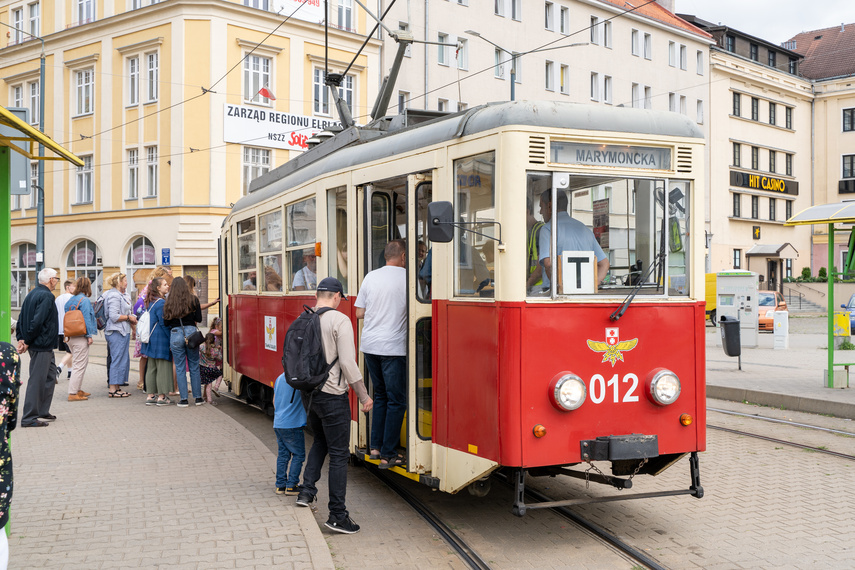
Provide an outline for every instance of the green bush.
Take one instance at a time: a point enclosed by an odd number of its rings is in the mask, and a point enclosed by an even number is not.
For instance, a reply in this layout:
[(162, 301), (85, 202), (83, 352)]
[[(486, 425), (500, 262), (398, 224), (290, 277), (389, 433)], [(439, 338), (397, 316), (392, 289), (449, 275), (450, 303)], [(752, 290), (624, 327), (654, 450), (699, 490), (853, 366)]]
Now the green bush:
[(804, 267), (801, 272), (801, 274), (799, 278), (799, 280), (808, 282), (812, 280), (811, 272), (810, 267)]
[(817, 282), (827, 282), (827, 271), (825, 267), (821, 267), (818, 272), (818, 274), (815, 280)]
[(849, 341), (843, 341), (840, 345), (839, 350), (855, 350), (855, 344), (854, 344)]

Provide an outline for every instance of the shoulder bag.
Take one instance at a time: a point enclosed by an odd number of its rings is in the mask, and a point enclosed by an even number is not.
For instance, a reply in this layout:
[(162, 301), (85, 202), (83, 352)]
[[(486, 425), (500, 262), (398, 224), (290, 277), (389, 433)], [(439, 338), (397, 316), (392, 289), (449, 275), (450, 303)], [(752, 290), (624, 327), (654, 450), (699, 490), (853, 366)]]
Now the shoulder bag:
[(69, 338), (73, 337), (84, 336), (87, 334), (85, 318), (83, 314), (79, 309), (79, 306), (83, 299), (82, 297), (81, 297), (74, 309), (65, 312), (63, 323), (63, 330), (64, 336)]
[[(192, 349), (197, 349), (204, 341), (204, 335), (196, 328), (195, 332), (194, 332), (188, 336), (184, 331), (185, 343), (186, 347)], [(184, 327), (182, 318), (179, 319), (183, 332)], [(196, 326), (194, 322), (194, 327)]]

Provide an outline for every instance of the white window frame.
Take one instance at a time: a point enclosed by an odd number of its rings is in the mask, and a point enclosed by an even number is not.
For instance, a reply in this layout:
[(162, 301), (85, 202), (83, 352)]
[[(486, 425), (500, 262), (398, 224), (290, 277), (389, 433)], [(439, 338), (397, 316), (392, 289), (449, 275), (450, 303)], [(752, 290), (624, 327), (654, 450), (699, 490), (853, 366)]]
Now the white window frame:
[(243, 6), (250, 7), (262, 10), (269, 11), (269, 0), (243, 0)]
[(398, 104), (398, 112), (401, 113), (408, 107), (410, 98), (410, 93), (405, 91), (398, 91), (398, 98), (397, 96)]
[(648, 33), (644, 33), (643, 38), (643, 55), (644, 59), (648, 60), (652, 60), (653, 53), (652, 44), (652, 35)]
[(669, 104), (668, 110), (671, 112), (676, 112), (677, 110), (677, 97), (676, 93), (672, 92), (670, 92), (668, 96), (668, 100)]
[(632, 83), (631, 88), (631, 106), (634, 108), (643, 108), (643, 100), (641, 97), (641, 93), (642, 93), (640, 84), (636, 83)]
[(562, 34), (567, 35), (571, 32), (569, 30), (570, 25), (569, 12), (569, 8), (561, 6), (559, 13), (559, 32)]
[(338, 8), (337, 12), (338, 18), (338, 28), (348, 31), (355, 31), (355, 13), (353, 9), (353, 0), (338, 0)]
[(127, 150), (127, 159), (128, 169), (127, 174), (128, 186), (127, 199), (132, 200), (138, 199), (139, 195), (139, 150), (135, 148)]
[(652, 109), (652, 88), (649, 86), (644, 86), (644, 108), (650, 110), (648, 109)]
[(600, 28), (599, 24), (600, 22), (599, 18), (595, 16), (590, 16), (590, 43), (594, 45), (600, 45)]
[(554, 3), (549, 1), (545, 1), (544, 6), (544, 25), (545, 29), (551, 31), (555, 31), (555, 23), (554, 12), (555, 8)]
[[(76, 70), (74, 73), (75, 89), (75, 102), (76, 110), (75, 117), (89, 115), (94, 113), (95, 103), (95, 75), (94, 68), (90, 67), (85, 69)], [(88, 96), (88, 105), (86, 104)]]
[(244, 91), (243, 96), (244, 102), (258, 105), (271, 106), (271, 99), (259, 95), (259, 90), (266, 86), (269, 87), (273, 84), (273, 59), (262, 55), (248, 54), (244, 59), (243, 71)]
[(313, 113), (317, 115), (330, 116), (330, 97), (327, 87), (324, 82), (324, 70), (320, 68), (314, 68), (313, 73)]
[(250, 182), (254, 179), (268, 172), (272, 161), (271, 149), (244, 146), (242, 156), (243, 195), (248, 194)]
[(570, 80), (569, 69), (569, 65), (563, 65), (563, 63), (560, 67), (560, 91), (562, 94), (569, 95)]
[(613, 81), (611, 76), (606, 75), (603, 79), (603, 102), (607, 104), (612, 104), (613, 94), (612, 96), (613, 89), (612, 85)]
[(636, 29), (631, 29), (631, 54), (640, 58), (641, 54), (640, 31)]
[[(406, 22), (400, 22), (399, 20), (398, 29), (401, 31), (405, 32), (409, 31), (409, 24)], [(411, 51), (412, 45), (408, 45), (405, 50), (405, 57), (411, 57)]]
[(77, 0), (76, 12), (77, 14), (77, 25), (85, 24), (95, 20), (95, 0)]
[(498, 48), (494, 48), (494, 77), (500, 79), (504, 80), (504, 68), (503, 61), (504, 63), (503, 50)]
[(11, 106), (20, 108), (24, 107), (24, 88), (23, 84), (11, 86), (11, 94), (10, 98)]
[(449, 101), (446, 99), (439, 98), (437, 101), (437, 111), (442, 112), (448, 112), (449, 108)]
[(355, 76), (351, 74), (343, 76), (341, 84), (338, 89), (339, 96), (347, 105), (352, 114), (355, 107), (354, 105), (356, 89), (355, 88)]
[(669, 41), (668, 50), (669, 58), (668, 63), (670, 67), (676, 67), (677, 63), (677, 44), (673, 41)]
[(32, 36), (39, 37), (40, 35), (40, 2), (33, 2), (28, 4), (28, 12), (29, 32)]
[(607, 20), (608, 21), (603, 22), (603, 47), (611, 49), (612, 47), (612, 22)]
[(77, 167), (76, 176), (76, 189), (74, 205), (87, 204), (92, 203), (93, 199), (93, 174), (92, 155), (80, 156), (84, 164)]
[(135, 106), (139, 104), (140, 79), (139, 58), (138, 56), (135, 56), (127, 58), (128, 80), (128, 106)]
[(521, 74), (522, 66), (522, 58), (520, 52), (514, 52), (513, 55), (514, 58), (511, 63), (515, 78), (515, 83), (520, 84), (522, 81), (522, 72)]
[(681, 70), (687, 70), (688, 66), (687, 46), (680, 44), (679, 55), (680, 59), (679, 61)]
[(704, 51), (698, 50), (696, 54), (696, 71), (697, 75), (704, 76)]
[(685, 95), (681, 95), (680, 98), (680, 113), (684, 115), (687, 115), (687, 98)]
[(11, 10), (12, 30), (11, 32), (12, 36), (12, 41), (9, 43), (16, 44), (23, 43), (25, 37), (24, 28), (24, 11), (23, 7), (22, 7)]
[(468, 70), (468, 47), (469, 43), (467, 39), (457, 38), (458, 46), (456, 53), (457, 68), (461, 70)]
[[(448, 50), (448, 46), (444, 45), (438, 45), (437, 56), (437, 61), (439, 65), (448, 66), (449, 64)], [(439, 32), (437, 35), (437, 39), (438, 43), (443, 44), (449, 44), (449, 35), (444, 33)]]
[(158, 52), (149, 52), (144, 55), (146, 63), (146, 77), (147, 87), (146, 91), (147, 97), (147, 103), (155, 102), (158, 100), (159, 88), (159, 56)]
[(29, 196), (29, 203), (28, 208), (32, 209), (37, 207), (37, 200), (38, 192), (37, 188), (38, 184), (39, 172), (40, 165), (42, 161), (35, 161), (30, 161), (30, 184), (31, 190)]
[(511, 18), (516, 21), (521, 21), (521, 16), (522, 0), (510, 0), (511, 4)]
[(38, 126), (40, 117), (40, 104), (41, 92), (39, 79), (38, 80), (27, 83), (29, 97), (30, 119), (30, 123)]
[(505, 17), (505, 0), (494, 0), (494, 14), (501, 17)]
[(599, 74), (595, 72), (591, 72), (590, 77), (590, 99), (593, 101), (599, 102)]
[(147, 192), (145, 198), (157, 198), (159, 191), (159, 168), (158, 147), (154, 145), (145, 147), (146, 155), (146, 178), (147, 176), (146, 186)]
[(554, 91), (554, 63), (546, 59), (544, 69), (544, 74), (545, 81), (544, 86), (547, 91)]

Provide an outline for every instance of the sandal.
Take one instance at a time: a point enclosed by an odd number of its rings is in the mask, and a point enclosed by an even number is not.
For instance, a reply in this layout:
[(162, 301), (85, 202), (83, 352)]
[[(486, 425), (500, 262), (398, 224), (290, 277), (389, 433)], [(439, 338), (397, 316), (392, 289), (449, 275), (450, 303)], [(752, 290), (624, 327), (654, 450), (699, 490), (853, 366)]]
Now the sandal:
[(381, 459), (380, 452), (378, 451), (371, 450), (369, 457), (370, 460), (377, 460)]
[(378, 467), (381, 469), (388, 469), (392, 467), (398, 467), (406, 465), (406, 457), (398, 453), (395, 457), (386, 459), (381, 459), (381, 462)]
[(108, 397), (113, 398), (124, 398), (129, 397), (132, 395), (131, 394), (123, 391), (119, 389), (119, 390), (108, 392)]
[(152, 396), (153, 397), (148, 397), (145, 402), (146, 405), (155, 405), (157, 400), (156, 399), (156, 398)]

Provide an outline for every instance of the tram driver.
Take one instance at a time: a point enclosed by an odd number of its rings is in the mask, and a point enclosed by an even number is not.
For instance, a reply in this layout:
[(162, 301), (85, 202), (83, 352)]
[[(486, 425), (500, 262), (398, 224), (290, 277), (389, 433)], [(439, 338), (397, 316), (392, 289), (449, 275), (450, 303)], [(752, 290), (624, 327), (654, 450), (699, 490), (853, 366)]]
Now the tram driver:
[[(603, 281), (610, 267), (608, 259), (595, 237), (591, 229), (578, 220), (572, 218), (568, 212), (568, 199), (565, 191), (557, 191), (557, 202), (558, 210), (556, 216), (557, 230), (556, 243), (558, 251), (593, 251), (597, 259), (597, 283)], [(543, 270), (542, 275), (543, 288), (547, 290), (550, 286), (550, 277), (552, 269), (551, 242), (552, 218), (552, 189), (547, 189), (540, 195), (540, 211), (545, 222), (539, 233), (538, 240), (538, 253)]]

